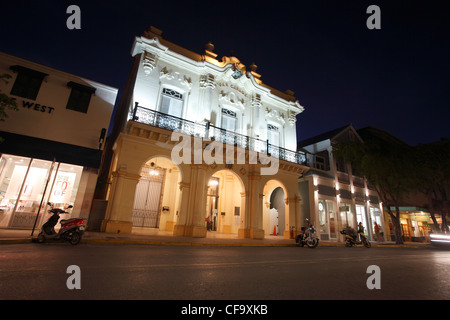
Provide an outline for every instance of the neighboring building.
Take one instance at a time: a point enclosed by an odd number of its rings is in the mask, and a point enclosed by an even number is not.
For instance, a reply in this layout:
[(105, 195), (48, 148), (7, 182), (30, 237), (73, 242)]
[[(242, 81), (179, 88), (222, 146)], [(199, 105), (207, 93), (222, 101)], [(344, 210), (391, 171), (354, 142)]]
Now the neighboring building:
[(41, 225), (46, 219), (42, 219), (48, 201), (61, 205), (74, 205), (69, 217), (88, 217), (101, 159), (104, 139), (108, 129), (118, 90), (102, 84), (0, 52), (0, 74), (8, 74), (12, 76), (7, 83), (0, 83), (0, 92), (14, 98), (20, 110), (7, 112), (8, 116), (4, 122), (0, 122), (0, 137), (4, 139), (0, 144), (0, 228), (30, 228)]
[[(113, 125), (124, 126), (116, 140), (110, 175), (111, 183), (107, 198), (108, 202), (101, 230), (108, 232), (131, 232), (133, 227), (148, 227), (171, 231), (175, 235), (205, 237), (207, 230), (257, 239), (264, 238), (265, 234), (281, 234), (289, 238), (290, 229), (298, 227), (303, 218), (300, 209), (300, 198), (297, 192), (297, 178), (307, 169), (305, 152), (296, 152), (296, 115), (304, 110), (291, 91), (282, 92), (264, 84), (254, 65), (245, 66), (235, 57), (224, 57), (219, 61), (210, 42), (202, 54), (190, 51), (164, 39), (160, 30), (153, 27), (136, 38), (132, 48), (133, 66), (117, 114), (128, 112), (128, 118)], [(272, 210), (271, 197), (274, 191), (281, 196), (282, 202), (276, 201), (283, 216), (277, 218), (277, 210)], [(261, 172), (268, 167), (260, 162), (269, 154), (270, 166), (276, 163), (276, 173), (266, 174)]]
[(311, 170), (303, 174), (298, 185), (300, 195), (303, 200), (302, 209), (315, 225), (320, 235), (320, 240), (342, 241), (343, 237), (339, 231), (348, 226), (356, 229), (358, 223), (361, 222), (369, 239), (374, 240), (374, 223), (379, 224), (384, 234), (386, 230), (386, 224), (382, 214), (382, 205), (375, 189), (368, 184), (364, 178), (353, 172), (350, 163), (334, 158), (332, 152), (334, 143), (343, 143), (362, 142), (361, 138), (351, 124), (299, 142), (298, 148), (309, 152)]

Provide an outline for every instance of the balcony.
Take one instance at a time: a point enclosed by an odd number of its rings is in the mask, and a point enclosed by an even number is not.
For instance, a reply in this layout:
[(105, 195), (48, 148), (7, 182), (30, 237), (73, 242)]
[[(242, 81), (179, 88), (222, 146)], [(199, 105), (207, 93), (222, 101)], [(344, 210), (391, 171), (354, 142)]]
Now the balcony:
[(305, 152), (298, 151), (298, 152), (279, 147), (262, 140), (226, 130), (215, 126), (208, 122), (206, 124), (198, 123), (187, 120), (162, 113), (140, 106), (136, 103), (133, 113), (129, 119), (141, 123), (169, 130), (178, 132), (200, 138), (212, 140), (242, 148), (248, 150), (272, 156), (281, 160), (308, 166), (307, 156)]

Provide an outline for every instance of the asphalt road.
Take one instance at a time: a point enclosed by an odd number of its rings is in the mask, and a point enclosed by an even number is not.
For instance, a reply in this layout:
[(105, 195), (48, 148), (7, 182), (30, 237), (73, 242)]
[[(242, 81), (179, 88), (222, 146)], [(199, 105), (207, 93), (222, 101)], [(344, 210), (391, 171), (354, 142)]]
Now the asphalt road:
[[(450, 251), (433, 249), (320, 247), (315, 249), (292, 247), (213, 247), (205, 246), (195, 247), (81, 243), (77, 246), (61, 243), (4, 244), (0, 246), (0, 300), (75, 299), (119, 300), (130, 299), (195, 301), (200, 300), (226, 300), (241, 301), (333, 299), (403, 299), (450, 299)], [(373, 265), (379, 267), (378, 271), (368, 268)], [(68, 266), (75, 266), (80, 268), (74, 271)], [(371, 289), (367, 287), (372, 286), (379, 286)]]

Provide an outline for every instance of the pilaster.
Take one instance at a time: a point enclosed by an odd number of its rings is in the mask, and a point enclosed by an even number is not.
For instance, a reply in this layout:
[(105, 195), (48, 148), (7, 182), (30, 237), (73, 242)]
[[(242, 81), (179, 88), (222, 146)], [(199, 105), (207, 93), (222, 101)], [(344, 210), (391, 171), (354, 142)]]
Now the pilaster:
[(116, 171), (112, 173), (112, 181), (110, 195), (105, 218), (102, 222), (101, 230), (105, 232), (120, 233), (131, 233), (132, 227), (132, 223), (131, 219), (135, 193), (137, 184), (140, 178), (140, 175), (135, 174), (124, 171)]

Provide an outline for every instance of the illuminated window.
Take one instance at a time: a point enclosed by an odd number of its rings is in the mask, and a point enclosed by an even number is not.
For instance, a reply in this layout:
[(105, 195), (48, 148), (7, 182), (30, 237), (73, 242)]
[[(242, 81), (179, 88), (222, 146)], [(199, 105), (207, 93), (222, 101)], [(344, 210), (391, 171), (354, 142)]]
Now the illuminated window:
[(177, 91), (167, 88), (163, 88), (161, 97), (160, 112), (166, 114), (177, 117), (181, 118), (183, 109), (183, 95)]
[(279, 147), (280, 145), (280, 135), (279, 128), (276, 126), (269, 124), (268, 125), (268, 136), (269, 144)]
[(237, 121), (236, 112), (232, 111), (228, 109), (222, 108), (222, 113), (221, 128), (226, 130), (229, 131), (235, 132), (236, 131), (236, 127)]

